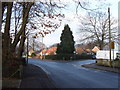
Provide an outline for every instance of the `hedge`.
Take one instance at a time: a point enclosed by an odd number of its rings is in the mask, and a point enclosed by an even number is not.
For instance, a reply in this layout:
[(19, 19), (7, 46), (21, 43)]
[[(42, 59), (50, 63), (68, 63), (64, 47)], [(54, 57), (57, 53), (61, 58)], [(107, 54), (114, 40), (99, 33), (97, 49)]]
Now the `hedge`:
[[(99, 65), (110, 67), (112, 66), (113, 67), (120, 68), (120, 60), (112, 60), (114, 61), (106, 60), (98, 60), (97, 59), (96, 64)], [(110, 63), (111, 63), (111, 64), (110, 65)]]
[(65, 55), (59, 54), (57, 55), (46, 55), (45, 58), (46, 59), (59, 60), (73, 60), (86, 59), (92, 59), (94, 57), (92, 55), (80, 54), (82, 55), (72, 54), (67, 54)]
[(36, 56), (36, 54), (34, 53), (32, 53), (31, 56), (32, 57)]
[(26, 59), (24, 58), (16, 58), (10, 57), (10, 59), (5, 62), (7, 63), (2, 63), (2, 77), (5, 78), (11, 78), (9, 77), (14, 78), (20, 78), (20, 72), (18, 70), (20, 69), (19, 65), (20, 67), (20, 64), (24, 66), (26, 65)]

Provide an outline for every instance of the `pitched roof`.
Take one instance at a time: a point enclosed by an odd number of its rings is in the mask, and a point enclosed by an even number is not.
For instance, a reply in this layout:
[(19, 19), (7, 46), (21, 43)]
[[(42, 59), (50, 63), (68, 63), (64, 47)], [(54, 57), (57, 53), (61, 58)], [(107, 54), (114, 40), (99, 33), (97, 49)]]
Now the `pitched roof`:
[(96, 46), (91, 50), (96, 53), (96, 52), (100, 50), (99, 47)]

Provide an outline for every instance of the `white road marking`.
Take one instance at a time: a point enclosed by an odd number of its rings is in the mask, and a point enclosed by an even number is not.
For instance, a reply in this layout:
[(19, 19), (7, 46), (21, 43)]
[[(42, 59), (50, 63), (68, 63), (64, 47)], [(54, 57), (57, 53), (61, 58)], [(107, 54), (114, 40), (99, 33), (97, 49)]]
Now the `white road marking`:
[(93, 72), (100, 72), (97, 70), (95, 71)]
[(89, 70), (86, 68), (80, 66), (82, 65), (78, 65), (72, 64), (73, 66), (79, 69)]
[(82, 68), (80, 69), (88, 70), (88, 69), (80, 66)]

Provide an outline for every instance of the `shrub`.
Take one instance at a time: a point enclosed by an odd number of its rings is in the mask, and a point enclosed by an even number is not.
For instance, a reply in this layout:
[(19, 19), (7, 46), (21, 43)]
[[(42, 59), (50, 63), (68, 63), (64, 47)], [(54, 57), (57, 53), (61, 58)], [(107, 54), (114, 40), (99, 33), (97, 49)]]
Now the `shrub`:
[[(19, 72), (16, 72), (19, 69), (19, 66), (21, 62), (21, 59), (18, 58), (13, 58), (13, 57), (9, 58), (9, 60), (2, 65), (2, 76), (4, 78), (4, 77), (10, 77), (11, 75), (13, 75), (12, 78), (19, 78)], [(16, 73), (15, 72), (16, 72)], [(15, 74), (14, 73), (15, 73)], [(14, 75), (13, 74), (14, 74)]]
[(64, 54), (59, 54), (57, 55), (46, 55), (45, 58), (46, 59), (59, 60), (73, 60), (86, 59), (92, 59), (93, 56), (91, 55), (84, 55), (86, 54), (82, 55), (72, 54), (68, 54), (62, 55)]
[(31, 54), (32, 58), (33, 57), (37, 55), (34, 53)]
[(117, 60), (111, 61), (111, 65), (109, 60), (97, 60), (96, 63), (97, 65), (108, 66), (106, 67), (111, 67), (111, 66), (116, 68), (120, 68), (120, 60)]

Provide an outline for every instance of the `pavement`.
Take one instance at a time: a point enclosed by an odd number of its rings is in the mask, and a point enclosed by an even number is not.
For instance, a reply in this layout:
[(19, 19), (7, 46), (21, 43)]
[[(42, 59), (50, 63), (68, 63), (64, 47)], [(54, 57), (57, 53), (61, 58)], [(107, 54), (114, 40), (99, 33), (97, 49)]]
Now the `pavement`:
[(107, 67), (105, 66), (96, 65), (96, 63), (92, 63), (90, 64), (86, 64), (82, 65), (83, 67), (96, 69), (101, 70), (108, 71), (109, 72), (120, 73), (120, 68)]
[(50, 80), (49, 76), (40, 68), (34, 65), (30, 64), (26, 65), (28, 66), (24, 66), (23, 71), (23, 76), (21, 77), (23, 77), (19, 88), (56, 88), (52, 81), (53, 80)]

